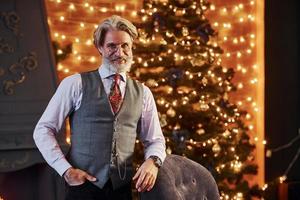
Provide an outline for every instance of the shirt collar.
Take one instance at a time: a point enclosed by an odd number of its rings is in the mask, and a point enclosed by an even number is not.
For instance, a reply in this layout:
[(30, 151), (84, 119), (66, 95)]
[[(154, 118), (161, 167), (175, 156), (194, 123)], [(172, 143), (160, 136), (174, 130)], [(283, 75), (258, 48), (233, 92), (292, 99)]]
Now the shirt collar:
[[(103, 64), (98, 68), (98, 71), (102, 80), (103, 79), (110, 78), (113, 74), (114, 76), (115, 72), (111, 70), (107, 69), (109, 68), (107, 67)], [(120, 74), (122, 78), (120, 79), (125, 82), (126, 82), (126, 72), (121, 72)]]

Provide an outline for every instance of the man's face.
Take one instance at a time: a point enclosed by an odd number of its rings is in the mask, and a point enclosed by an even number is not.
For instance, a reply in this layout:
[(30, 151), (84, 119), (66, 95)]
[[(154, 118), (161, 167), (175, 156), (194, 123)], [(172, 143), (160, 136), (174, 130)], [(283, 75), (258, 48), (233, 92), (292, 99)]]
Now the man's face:
[(103, 46), (102, 45), (99, 49), (102, 55), (103, 63), (107, 64), (115, 70), (115, 71), (120, 72), (124, 72), (129, 71), (130, 68), (132, 63), (132, 40), (130, 36), (127, 32), (123, 31), (115, 30), (111, 30), (106, 33), (106, 34)]

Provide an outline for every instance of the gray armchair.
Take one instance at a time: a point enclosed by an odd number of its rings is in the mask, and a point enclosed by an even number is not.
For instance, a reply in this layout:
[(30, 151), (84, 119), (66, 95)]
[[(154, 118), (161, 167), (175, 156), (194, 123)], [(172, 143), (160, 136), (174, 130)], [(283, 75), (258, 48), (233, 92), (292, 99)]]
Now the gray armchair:
[(159, 172), (156, 183), (152, 190), (148, 192), (144, 192), (140, 194), (140, 199), (143, 200), (220, 200), (218, 189), (216, 183), (214, 179), (208, 170), (199, 164), (191, 160), (181, 156), (175, 155), (168, 155), (164, 163)]

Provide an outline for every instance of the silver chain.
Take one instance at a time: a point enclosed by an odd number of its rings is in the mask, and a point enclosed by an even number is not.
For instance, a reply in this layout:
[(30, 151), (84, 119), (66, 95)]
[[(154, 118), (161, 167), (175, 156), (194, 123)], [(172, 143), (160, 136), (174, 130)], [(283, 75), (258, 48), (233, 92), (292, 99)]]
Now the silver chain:
[(120, 167), (118, 159), (118, 155), (116, 145), (117, 147), (116, 142), (116, 140), (114, 140), (114, 142), (113, 155), (115, 156), (118, 170), (118, 173), (121, 180), (125, 180), (126, 176), (127, 167), (126, 163), (126, 159), (125, 158), (124, 165), (124, 172), (123, 176), (122, 176)]

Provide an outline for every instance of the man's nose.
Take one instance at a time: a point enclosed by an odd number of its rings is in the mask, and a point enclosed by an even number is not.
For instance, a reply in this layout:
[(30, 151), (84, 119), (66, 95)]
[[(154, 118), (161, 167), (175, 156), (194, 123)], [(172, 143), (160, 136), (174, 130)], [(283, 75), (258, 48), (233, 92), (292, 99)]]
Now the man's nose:
[(115, 54), (120, 57), (122, 57), (124, 54), (123, 50), (121, 46), (118, 46), (116, 51)]

